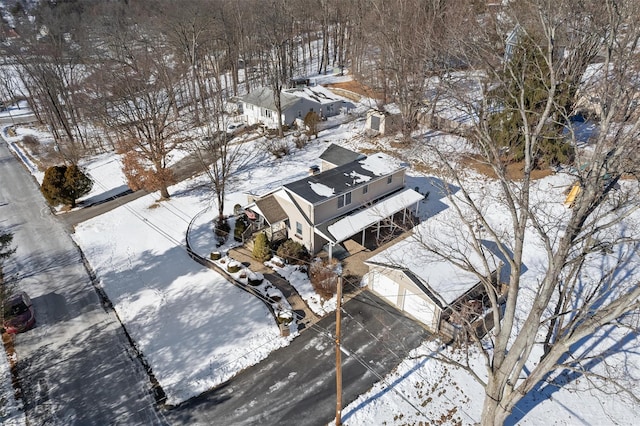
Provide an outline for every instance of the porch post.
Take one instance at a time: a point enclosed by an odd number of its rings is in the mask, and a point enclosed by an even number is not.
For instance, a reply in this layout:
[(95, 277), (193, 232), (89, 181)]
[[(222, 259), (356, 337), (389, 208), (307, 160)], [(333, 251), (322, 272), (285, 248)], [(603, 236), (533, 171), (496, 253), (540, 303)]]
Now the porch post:
[(377, 224), (377, 228), (376, 239), (379, 239), (380, 229), (380, 221), (378, 221)]
[(331, 242), (329, 242), (329, 260), (332, 260), (332, 253), (333, 243)]
[(364, 248), (365, 244), (365, 233), (366, 229), (367, 228), (363, 229), (362, 234), (362, 244), (361, 244)]
[(405, 207), (403, 210), (403, 220), (402, 222), (404, 226), (406, 218), (406, 213), (407, 209)]
[(419, 202), (420, 201), (416, 202), (416, 210), (415, 208), (416, 212), (416, 216), (418, 216)]

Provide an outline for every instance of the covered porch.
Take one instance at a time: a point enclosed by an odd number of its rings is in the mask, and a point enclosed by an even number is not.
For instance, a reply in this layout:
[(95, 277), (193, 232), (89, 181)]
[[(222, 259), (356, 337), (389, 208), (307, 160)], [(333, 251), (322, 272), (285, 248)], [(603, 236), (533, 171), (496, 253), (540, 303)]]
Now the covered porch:
[(250, 225), (243, 236), (243, 242), (248, 239), (257, 232), (265, 232), (270, 241), (277, 241), (286, 240), (287, 236), (287, 227), (288, 217), (273, 195), (257, 200), (245, 207), (244, 211), (249, 221)]
[[(333, 252), (337, 245), (351, 239), (363, 247), (370, 245), (372, 241), (379, 242), (385, 227), (390, 228), (397, 226), (398, 229), (406, 229), (401, 225), (406, 225), (418, 212), (419, 202), (425, 197), (412, 189), (406, 188), (368, 207), (354, 211), (348, 215), (328, 221), (314, 227), (314, 233), (327, 241), (327, 250), (329, 258), (333, 258)], [(411, 206), (415, 206), (412, 211)]]

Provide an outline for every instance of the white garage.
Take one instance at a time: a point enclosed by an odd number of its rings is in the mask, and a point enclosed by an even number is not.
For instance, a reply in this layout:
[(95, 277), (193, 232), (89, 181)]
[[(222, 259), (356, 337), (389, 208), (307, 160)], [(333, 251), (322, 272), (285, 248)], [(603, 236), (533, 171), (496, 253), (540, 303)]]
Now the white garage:
[(399, 284), (394, 281), (386, 275), (378, 273), (369, 273), (370, 280), (368, 284), (370, 289), (383, 298), (387, 300), (393, 305), (397, 305), (398, 301), (400, 295)]
[(441, 313), (444, 306), (427, 286), (408, 270), (378, 263), (368, 261), (364, 262), (369, 266), (369, 271), (366, 276), (366, 282), (369, 289), (399, 309), (422, 323), (432, 331), (437, 332)]
[(440, 311), (440, 307), (435, 304), (432, 300), (424, 297), (424, 293), (417, 293), (405, 288), (402, 310), (416, 319), (425, 324), (429, 328), (434, 331), (438, 329), (438, 323)]

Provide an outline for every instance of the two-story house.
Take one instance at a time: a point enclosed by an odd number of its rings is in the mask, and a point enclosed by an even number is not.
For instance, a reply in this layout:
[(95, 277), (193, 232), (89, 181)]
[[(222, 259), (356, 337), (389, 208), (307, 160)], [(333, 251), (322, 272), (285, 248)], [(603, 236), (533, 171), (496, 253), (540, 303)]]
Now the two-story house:
[(365, 230), (371, 226), (378, 225), (386, 219), (413, 206), (417, 209), (419, 201), (424, 198), (422, 194), (405, 187), (405, 168), (395, 159), (383, 153), (365, 156), (332, 144), (321, 156), (322, 167), (320, 172), (287, 184), (277, 190), (258, 198), (246, 208), (247, 213), (256, 223), (267, 227), (268, 233), (286, 232), (287, 237), (298, 241), (307, 247), (312, 254), (326, 248), (331, 257), (333, 246), (359, 234), (364, 246)]

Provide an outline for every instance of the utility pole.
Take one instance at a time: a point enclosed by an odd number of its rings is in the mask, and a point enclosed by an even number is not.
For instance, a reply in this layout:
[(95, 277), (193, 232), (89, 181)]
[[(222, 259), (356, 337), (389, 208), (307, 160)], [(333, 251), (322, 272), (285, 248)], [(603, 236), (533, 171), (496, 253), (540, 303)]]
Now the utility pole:
[(337, 288), (336, 327), (336, 387), (336, 412), (335, 425), (338, 426), (342, 425), (341, 417), (342, 405), (342, 379), (341, 356), (340, 340), (341, 336), (341, 313), (342, 291), (342, 276), (338, 276)]

